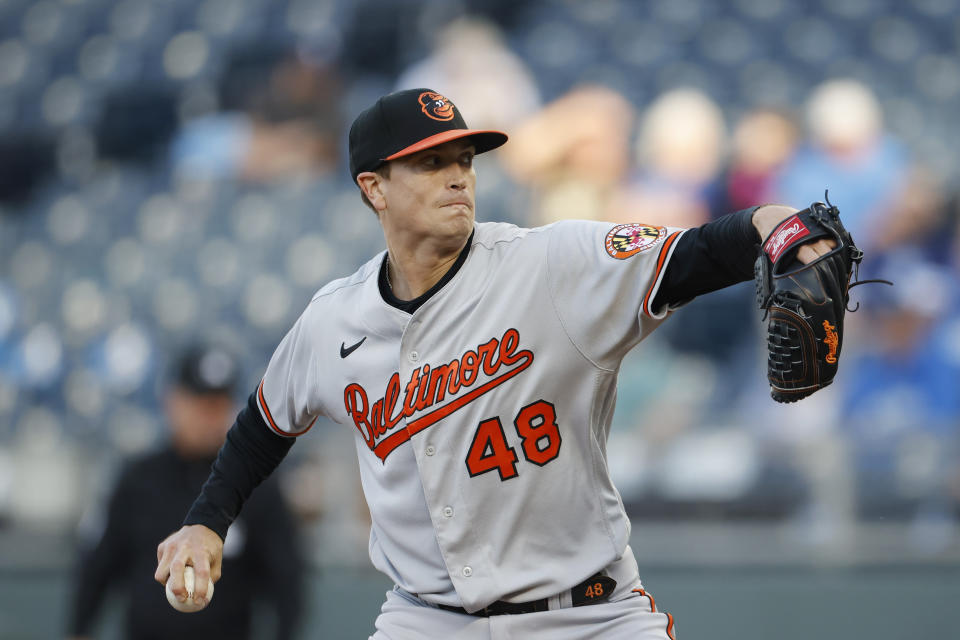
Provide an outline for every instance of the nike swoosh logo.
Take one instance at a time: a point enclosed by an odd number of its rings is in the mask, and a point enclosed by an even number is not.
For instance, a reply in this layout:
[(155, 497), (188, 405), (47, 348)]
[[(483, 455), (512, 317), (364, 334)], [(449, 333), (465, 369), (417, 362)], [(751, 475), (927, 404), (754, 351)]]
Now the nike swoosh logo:
[(345, 358), (362, 345), (366, 338), (365, 335), (360, 341), (353, 345), (349, 347), (350, 348), (345, 347), (345, 343), (341, 342), (340, 353), (340, 357)]

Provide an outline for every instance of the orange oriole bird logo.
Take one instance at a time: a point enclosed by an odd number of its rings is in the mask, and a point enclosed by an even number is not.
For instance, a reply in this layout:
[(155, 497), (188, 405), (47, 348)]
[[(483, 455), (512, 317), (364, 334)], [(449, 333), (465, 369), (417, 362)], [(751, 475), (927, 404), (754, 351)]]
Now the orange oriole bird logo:
[(827, 320), (823, 320), (823, 325), (825, 332), (824, 343), (828, 346), (829, 351), (825, 358), (826, 363), (836, 364), (837, 360), (836, 354), (839, 346), (839, 338), (834, 326), (830, 324)]
[(438, 93), (429, 92), (424, 92), (419, 95), (419, 103), (421, 104), (423, 113), (432, 119), (440, 121), (448, 121), (454, 118), (455, 113), (453, 103), (446, 97)]

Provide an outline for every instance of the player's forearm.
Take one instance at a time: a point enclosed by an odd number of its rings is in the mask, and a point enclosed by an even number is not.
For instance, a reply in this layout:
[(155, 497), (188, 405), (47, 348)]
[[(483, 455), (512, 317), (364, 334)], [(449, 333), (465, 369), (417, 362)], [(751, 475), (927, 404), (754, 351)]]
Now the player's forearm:
[(226, 535), (227, 529), (239, 513), (244, 503), (252, 492), (281, 463), (296, 438), (285, 438), (274, 433), (265, 425), (256, 405), (255, 397), (251, 395), (247, 405), (240, 413), (214, 463), (210, 475), (183, 522), (184, 525), (201, 524), (216, 532), (223, 539)]
[(678, 304), (692, 299), (700, 295), (751, 279), (760, 239), (752, 221), (756, 207), (726, 215), (716, 220), (686, 231), (680, 238), (665, 272), (664, 277), (654, 302), (655, 308), (660, 308), (665, 304)]

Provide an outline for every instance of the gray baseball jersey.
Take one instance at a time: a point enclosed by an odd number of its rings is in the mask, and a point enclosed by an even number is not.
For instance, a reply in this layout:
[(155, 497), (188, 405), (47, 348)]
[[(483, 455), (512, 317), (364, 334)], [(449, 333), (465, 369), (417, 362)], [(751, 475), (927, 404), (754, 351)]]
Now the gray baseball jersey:
[(378, 288), (378, 272), (385, 255), (381, 253), (350, 276), (321, 288), (273, 354), (257, 394), (260, 411), (271, 428), (285, 435), (304, 433), (322, 415), (354, 432), (364, 493), (372, 516), (369, 550), (374, 565), (402, 588), (430, 602), (477, 610), (496, 600), (523, 602), (549, 597), (584, 580), (623, 555), (631, 526), (607, 469), (606, 443), (615, 402), (617, 374), (623, 356), (661, 322), (668, 310), (650, 308), (681, 230), (647, 225), (566, 221), (533, 230), (500, 223), (477, 223), (468, 257), (454, 277), (411, 315), (385, 303)]

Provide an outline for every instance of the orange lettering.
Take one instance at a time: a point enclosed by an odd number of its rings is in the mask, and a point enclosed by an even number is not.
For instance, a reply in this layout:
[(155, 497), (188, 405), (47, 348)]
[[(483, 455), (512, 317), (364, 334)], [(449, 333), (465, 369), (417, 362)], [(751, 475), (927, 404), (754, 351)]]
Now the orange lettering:
[(494, 361), (499, 341), (495, 337), (489, 341), (481, 345), (477, 349), (482, 362), (482, 370), (486, 375), (491, 376), (495, 374), (499, 367), (499, 361)]
[(420, 373), (420, 369), (418, 368), (413, 371), (410, 379), (405, 389), (405, 397), (403, 405), (403, 414), (406, 418), (410, 416), (415, 412), (414, 405), (416, 398), (416, 389), (418, 385)]
[(383, 399), (381, 398), (374, 403), (371, 409), (371, 416), (370, 420), (372, 428), (378, 438), (386, 433), (386, 428), (383, 421)]
[(398, 373), (394, 373), (391, 377), (388, 383), (385, 394), (384, 415), (386, 428), (391, 429), (397, 425), (402, 417), (402, 412), (394, 417), (393, 412), (399, 397), (400, 389), (399, 377)]
[(460, 376), (459, 372), (460, 366), (460, 359), (455, 359), (449, 364), (450, 374), (449, 384), (447, 390), (452, 396), (459, 392), (461, 384), (460, 383)]
[(523, 357), (523, 352), (515, 354), (514, 352), (519, 343), (519, 332), (515, 329), (511, 328), (506, 331), (500, 343), (500, 358), (499, 362), (502, 364), (511, 365), (515, 363)]
[[(433, 368), (428, 364), (413, 370), (407, 384), (401, 384), (398, 372), (394, 372), (389, 379), (383, 396), (370, 407), (365, 389), (357, 383), (351, 383), (344, 389), (344, 405), (348, 415), (369, 447), (383, 460), (395, 448), (407, 440), (414, 434), (433, 424), (526, 369), (533, 362), (533, 353), (528, 350), (517, 351), (520, 341), (518, 330), (512, 328), (506, 330), (501, 339), (493, 338), (445, 364)], [(549, 433), (541, 432), (542, 426), (557, 427), (541, 413), (537, 426), (527, 425), (536, 435), (531, 442), (539, 457), (551, 459), (556, 456), (556, 448)], [(474, 386), (480, 378), (481, 371), (492, 378), (474, 389), (453, 399), (446, 404), (427, 412), (434, 405), (445, 400), (447, 395), (457, 395), (461, 389)], [(418, 412), (426, 412), (406, 424), (404, 429), (388, 436), (388, 432), (398, 426), (403, 419), (411, 417)], [(548, 443), (543, 451), (537, 450), (537, 440), (547, 437)], [(512, 371), (500, 372), (504, 365), (518, 365)]]
[(453, 388), (456, 382), (459, 365), (459, 360), (455, 360), (448, 365), (441, 365), (433, 369), (430, 374), (428, 397), (434, 398), (434, 402), (442, 402), (445, 396), (448, 386), (451, 388), (451, 394), (457, 393)]
[(361, 434), (368, 446), (372, 449), (375, 444), (375, 435), (371, 426), (367, 418), (368, 400), (364, 389), (360, 384), (352, 383), (345, 388), (344, 395), (345, 406), (348, 414)]
[(423, 366), (416, 394), (415, 410), (421, 411), (434, 403), (432, 391), (429, 382), (431, 366), (427, 364)]
[(479, 374), (479, 363), (477, 353), (469, 350), (461, 357), (460, 380), (461, 386), (468, 387), (473, 385)]

